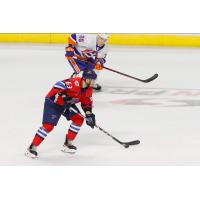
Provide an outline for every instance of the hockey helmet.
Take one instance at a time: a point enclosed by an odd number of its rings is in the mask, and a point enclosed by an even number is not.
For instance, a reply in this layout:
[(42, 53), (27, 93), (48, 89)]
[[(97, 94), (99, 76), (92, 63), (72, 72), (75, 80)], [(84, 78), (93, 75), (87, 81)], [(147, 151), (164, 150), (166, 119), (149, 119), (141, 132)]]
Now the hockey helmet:
[(106, 40), (108, 40), (109, 36), (109, 34), (105, 33), (99, 33), (98, 36), (103, 39)]

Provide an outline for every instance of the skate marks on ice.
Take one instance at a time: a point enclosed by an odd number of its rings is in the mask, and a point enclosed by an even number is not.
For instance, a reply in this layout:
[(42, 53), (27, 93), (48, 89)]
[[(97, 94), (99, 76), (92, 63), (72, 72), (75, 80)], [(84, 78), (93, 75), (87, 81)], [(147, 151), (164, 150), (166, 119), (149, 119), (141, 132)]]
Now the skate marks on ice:
[(119, 87), (115, 86), (115, 87), (106, 86), (103, 91), (105, 94), (109, 94), (114, 98), (108, 102), (110, 102), (116, 104), (138, 106), (145, 106), (166, 107), (199, 107), (200, 105), (200, 89), (191, 89), (169, 88), (150, 88), (128, 87)]

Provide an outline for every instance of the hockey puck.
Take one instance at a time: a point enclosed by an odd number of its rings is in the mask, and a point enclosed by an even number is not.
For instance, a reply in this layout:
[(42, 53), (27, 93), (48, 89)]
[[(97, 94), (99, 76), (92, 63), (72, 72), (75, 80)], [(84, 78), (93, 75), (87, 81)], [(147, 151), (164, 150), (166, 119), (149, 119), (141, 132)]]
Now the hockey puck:
[(140, 140), (138, 140), (137, 139), (136, 144), (140, 144)]
[(127, 144), (125, 144), (124, 147), (127, 148), (130, 146)]

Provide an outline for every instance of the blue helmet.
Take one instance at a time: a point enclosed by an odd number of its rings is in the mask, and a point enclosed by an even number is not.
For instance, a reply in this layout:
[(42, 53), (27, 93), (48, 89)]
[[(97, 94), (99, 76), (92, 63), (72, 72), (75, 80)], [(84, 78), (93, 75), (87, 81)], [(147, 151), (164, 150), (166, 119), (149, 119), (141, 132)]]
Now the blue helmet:
[(82, 75), (83, 79), (90, 79), (95, 80), (97, 78), (97, 74), (92, 70), (87, 70), (85, 71), (84, 71)]

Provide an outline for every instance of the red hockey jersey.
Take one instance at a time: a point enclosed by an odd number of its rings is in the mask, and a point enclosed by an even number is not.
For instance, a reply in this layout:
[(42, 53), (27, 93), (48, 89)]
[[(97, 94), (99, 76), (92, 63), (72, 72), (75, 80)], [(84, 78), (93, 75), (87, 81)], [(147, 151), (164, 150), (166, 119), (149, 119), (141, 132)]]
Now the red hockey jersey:
[(72, 78), (57, 82), (53, 87), (48, 93), (46, 96), (46, 98), (48, 98), (58, 105), (62, 106), (66, 106), (66, 104), (75, 104), (80, 102), (82, 107), (84, 111), (89, 110), (91, 111), (93, 102), (92, 99), (92, 87), (84, 88), (82, 88), (82, 78), (78, 77), (74, 78)]

